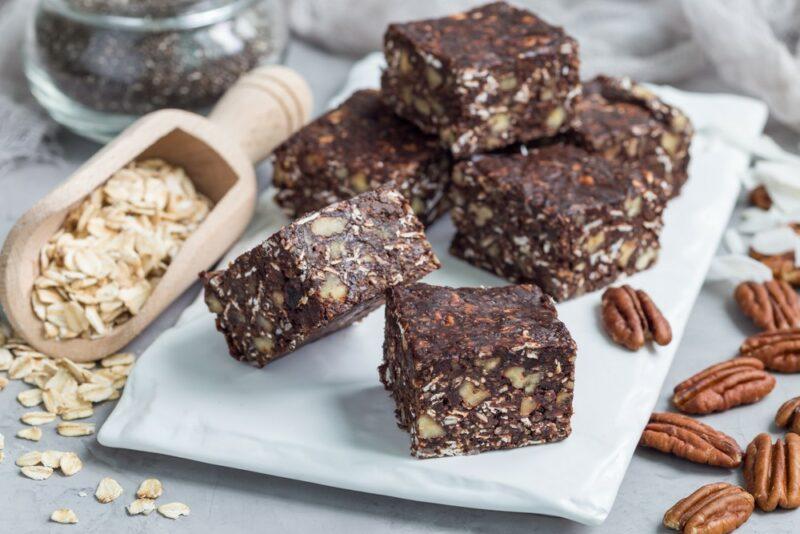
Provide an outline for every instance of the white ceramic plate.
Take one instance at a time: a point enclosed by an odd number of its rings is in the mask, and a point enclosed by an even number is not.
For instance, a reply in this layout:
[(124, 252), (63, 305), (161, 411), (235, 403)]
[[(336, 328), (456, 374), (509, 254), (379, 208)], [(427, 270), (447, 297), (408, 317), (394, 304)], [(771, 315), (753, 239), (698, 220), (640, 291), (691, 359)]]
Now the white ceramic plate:
[[(698, 128), (688, 182), (681, 196), (668, 207), (660, 259), (655, 267), (632, 278), (631, 284), (648, 290), (673, 326), (674, 340), (668, 347), (631, 353), (610, 343), (598, 324), (599, 291), (559, 305), (557, 310), (578, 343), (572, 436), (563, 442), (467, 457), (421, 460), (410, 457), (408, 436), (395, 425), (392, 403), (379, 383), (376, 368), (380, 362), (383, 333), (383, 309), (374, 312), (361, 323), (334, 334), (260, 370), (239, 363), (228, 356), (223, 337), (214, 329), (213, 319), (201, 303), (194, 303), (179, 325), (165, 332), (141, 357), (118, 404), (97, 437), (103, 445), (155, 452), (332, 486), (428, 502), (487, 509), (557, 515), (589, 524), (601, 523), (608, 514), (643, 427), (654, 404), (683, 333), (686, 322), (739, 191), (739, 175), (748, 167), (749, 155), (742, 148), (759, 136), (766, 117), (765, 106), (750, 99), (720, 95), (693, 95), (661, 87), (660, 94), (686, 111)], [(455, 286), (500, 285), (503, 281), (447, 255), (447, 248), (454, 229), (445, 219), (430, 229), (429, 237), (445, 266), (425, 281)], [(259, 240), (283, 223), (276, 207), (266, 199), (257, 222)]]

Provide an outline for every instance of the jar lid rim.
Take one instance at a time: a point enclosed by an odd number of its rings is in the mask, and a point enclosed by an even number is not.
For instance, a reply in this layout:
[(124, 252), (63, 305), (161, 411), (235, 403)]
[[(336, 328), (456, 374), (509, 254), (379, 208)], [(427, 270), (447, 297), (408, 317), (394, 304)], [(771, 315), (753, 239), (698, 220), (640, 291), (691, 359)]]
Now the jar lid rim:
[(152, 14), (123, 14), (112, 12), (102, 12), (80, 9), (72, 0), (46, 0), (42, 3), (50, 10), (70, 19), (92, 26), (148, 32), (158, 31), (185, 30), (209, 26), (230, 19), (241, 11), (262, 0), (190, 0), (181, 4), (186, 6), (186, 11), (162, 15)]

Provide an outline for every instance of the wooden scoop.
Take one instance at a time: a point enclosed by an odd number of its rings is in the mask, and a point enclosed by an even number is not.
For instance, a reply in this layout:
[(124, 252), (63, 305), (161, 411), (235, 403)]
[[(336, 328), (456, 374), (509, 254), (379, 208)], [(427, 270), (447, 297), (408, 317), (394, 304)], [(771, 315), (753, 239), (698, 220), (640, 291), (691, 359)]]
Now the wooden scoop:
[[(98, 360), (124, 347), (197, 279), (198, 272), (211, 267), (240, 236), (253, 214), (257, 190), (253, 164), (263, 158), (307, 121), (312, 107), (311, 92), (305, 81), (291, 69), (279, 65), (257, 69), (242, 77), (221, 99), (208, 118), (180, 110), (160, 110), (142, 117), (96, 154), (68, 179), (25, 213), (11, 230), (0, 254), (0, 302), (14, 331), (36, 349), (52, 357), (67, 357), (77, 362)], [(32, 285), (39, 274), (38, 256), (41, 249), (62, 224), (68, 212), (117, 171), (132, 161), (146, 158), (161, 158), (170, 163), (184, 168), (198, 190), (214, 202), (214, 206), (206, 218), (188, 238), (139, 312), (125, 323), (115, 327), (104, 337), (96, 339), (51, 340), (43, 337), (43, 324), (34, 314), (31, 302)]]

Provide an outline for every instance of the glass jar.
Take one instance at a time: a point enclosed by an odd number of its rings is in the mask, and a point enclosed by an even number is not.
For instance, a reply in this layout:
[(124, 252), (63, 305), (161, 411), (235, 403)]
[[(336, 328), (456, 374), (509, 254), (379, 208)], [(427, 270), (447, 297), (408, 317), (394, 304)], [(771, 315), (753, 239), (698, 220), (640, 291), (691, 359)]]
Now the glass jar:
[(242, 75), (257, 66), (282, 60), (288, 37), (287, 25), (282, 0), (39, 0), (25, 41), (25, 69), (32, 93), (55, 120), (79, 134), (101, 142), (108, 141), (140, 116), (152, 110), (169, 107), (204, 112)]

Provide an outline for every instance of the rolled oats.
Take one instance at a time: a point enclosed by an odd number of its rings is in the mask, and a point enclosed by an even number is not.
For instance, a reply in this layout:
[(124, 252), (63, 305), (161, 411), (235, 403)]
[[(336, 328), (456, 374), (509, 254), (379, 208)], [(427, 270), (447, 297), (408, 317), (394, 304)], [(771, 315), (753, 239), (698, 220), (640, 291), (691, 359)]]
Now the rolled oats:
[(181, 516), (188, 516), (190, 513), (190, 508), (185, 504), (178, 502), (173, 502), (166, 504), (162, 505), (157, 508), (158, 512), (163, 516), (172, 519), (176, 519)]
[(61, 455), (59, 466), (62, 472), (66, 476), (72, 476), (81, 470), (83, 465), (76, 453), (68, 452)]
[(26, 407), (30, 408), (39, 405), (42, 401), (42, 390), (36, 388), (34, 389), (29, 389), (21, 392), (17, 395), (17, 399), (20, 404)]
[(20, 417), (21, 422), (33, 426), (38, 426), (52, 422), (55, 418), (55, 414), (47, 412), (27, 412)]
[(70, 422), (62, 422), (57, 425), (57, 431), (59, 435), (66, 437), (74, 437), (85, 436), (93, 434), (95, 429), (95, 425), (90, 423)]
[(101, 480), (96, 490), (95, 495), (98, 501), (102, 503), (110, 503), (119, 497), (123, 492), (123, 488), (114, 479), (107, 477)]
[(44, 480), (50, 477), (53, 473), (53, 469), (48, 467), (42, 466), (27, 466), (21, 468), (21, 472), (27, 477), (31, 479), (39, 481)]
[(58, 509), (53, 512), (50, 517), (50, 520), (57, 523), (66, 524), (74, 524), (78, 523), (78, 518), (74, 511), (70, 509)]
[(61, 451), (51, 450), (46, 450), (41, 455), (41, 461), (42, 465), (52, 468), (58, 468), (60, 464), (62, 458), (65, 453)]
[(134, 500), (131, 504), (129, 504), (126, 508), (129, 515), (140, 515), (138, 514), (148, 515), (155, 510), (155, 501), (151, 499), (143, 498)]
[(157, 479), (145, 479), (140, 485), (137, 491), (137, 497), (151, 499), (156, 499), (162, 495), (163, 488), (161, 482)]
[(138, 313), (184, 242), (206, 217), (211, 207), (211, 202), (196, 190), (184, 170), (157, 159), (132, 163), (115, 173), (103, 186), (95, 190), (75, 209), (69, 213), (63, 225), (41, 250), (39, 264), (40, 274), (35, 281), (31, 301), (34, 312), (43, 321), (45, 336), (52, 339), (97, 338), (105, 336), (116, 326), (125, 322)]
[(20, 430), (16, 433), (16, 437), (27, 440), (37, 442), (41, 439), (42, 435), (42, 431), (40, 427), (32, 427), (30, 428), (25, 428)]
[(18, 457), (16, 461), (16, 465), (20, 467), (34, 466), (40, 464), (42, 460), (42, 453), (38, 451), (30, 451)]

